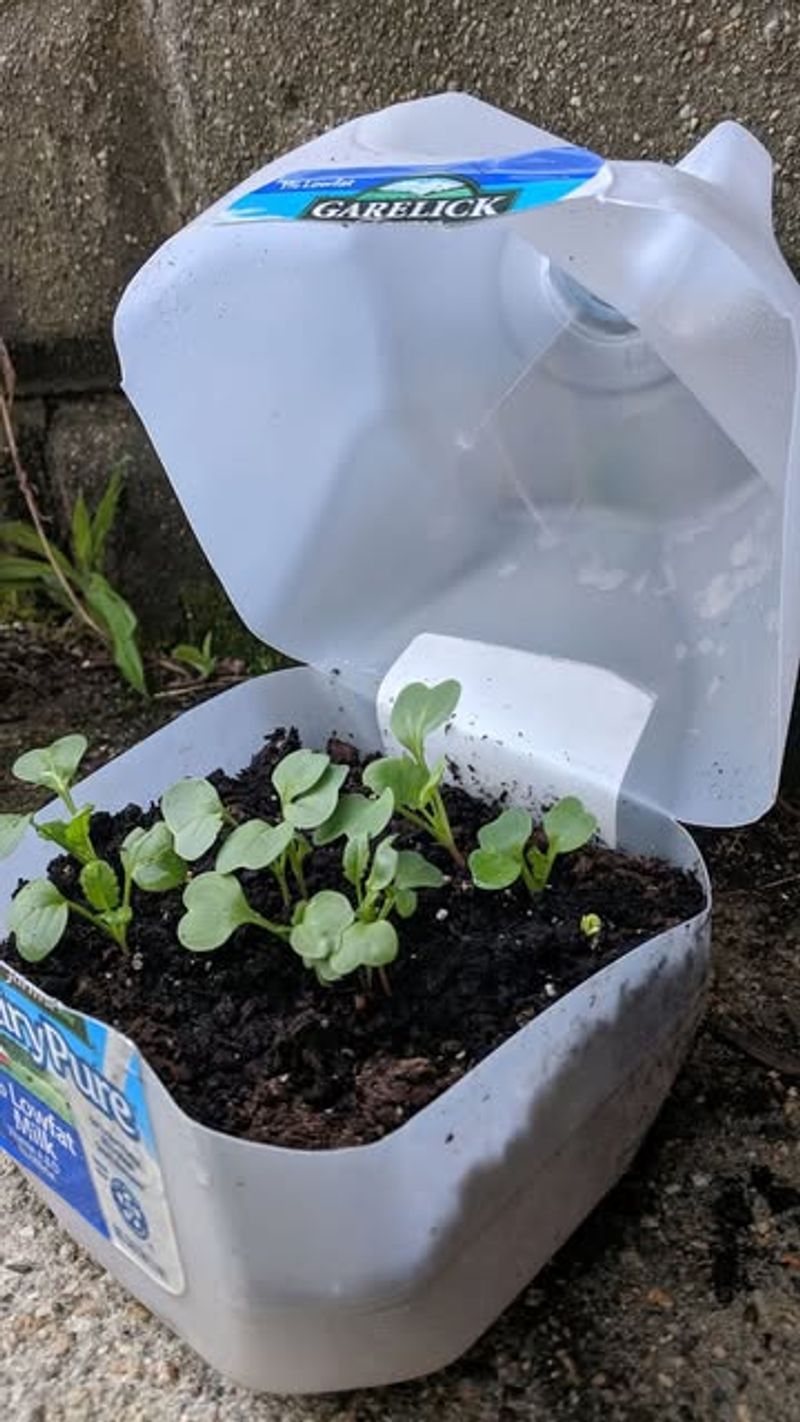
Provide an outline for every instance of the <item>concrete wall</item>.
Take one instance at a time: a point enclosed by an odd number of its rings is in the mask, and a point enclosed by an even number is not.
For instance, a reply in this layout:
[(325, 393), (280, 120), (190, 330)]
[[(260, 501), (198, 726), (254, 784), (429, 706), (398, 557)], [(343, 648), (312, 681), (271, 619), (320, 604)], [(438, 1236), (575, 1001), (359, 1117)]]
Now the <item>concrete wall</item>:
[[(165, 555), (182, 524), (155, 461), (114, 391), (117, 375), (110, 335), (112, 308), (129, 275), (158, 243), (197, 210), (276, 153), (359, 111), (446, 87), (466, 89), (609, 155), (674, 158), (725, 115), (741, 118), (769, 145), (776, 161), (776, 207), (779, 232), (789, 257), (800, 265), (797, 134), (800, 127), (800, 5), (705, 0), (401, 0), (0, 0), (0, 328), (11, 345), (30, 407), (23, 411), (32, 456), (42, 470), (44, 497), (56, 517), (82, 479), (94, 486), (117, 453), (128, 452), (134, 461), (123, 573), (151, 628), (171, 630), (180, 619)], [(176, 572), (179, 584), (203, 579), (203, 562), (183, 529)], [(149, 529), (161, 530), (151, 557)]]

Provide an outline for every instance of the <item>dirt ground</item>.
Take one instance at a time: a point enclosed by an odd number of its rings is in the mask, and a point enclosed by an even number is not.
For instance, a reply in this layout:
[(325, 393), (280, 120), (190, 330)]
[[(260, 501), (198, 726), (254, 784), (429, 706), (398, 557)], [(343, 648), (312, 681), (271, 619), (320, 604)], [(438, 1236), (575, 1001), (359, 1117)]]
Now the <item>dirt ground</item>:
[[(535, 1282), (461, 1362), (434, 1378), (366, 1394), (292, 1401), (253, 1397), (218, 1378), (62, 1237), (10, 1162), (0, 1164), (0, 1403), (14, 1422), (67, 1422), (113, 1416), (116, 1422), (230, 1422), (517, 1422), (607, 1422), (797, 1422), (800, 1383), (800, 802), (785, 799), (756, 827), (699, 836), (715, 882), (716, 983), (711, 1010), (685, 1069), (633, 1169)], [(0, 629), (0, 809), (14, 808), (22, 799), (6, 768), (19, 749), (79, 728), (91, 737), (92, 765), (107, 759), (189, 704), (187, 697), (166, 697), (144, 705), (122, 689), (112, 671), (52, 638)]]

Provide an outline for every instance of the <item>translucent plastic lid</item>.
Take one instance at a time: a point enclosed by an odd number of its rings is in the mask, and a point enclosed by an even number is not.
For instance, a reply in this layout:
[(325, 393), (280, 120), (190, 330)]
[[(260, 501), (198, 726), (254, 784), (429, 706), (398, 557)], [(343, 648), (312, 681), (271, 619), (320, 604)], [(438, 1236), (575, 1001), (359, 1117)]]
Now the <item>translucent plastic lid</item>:
[(422, 631), (469, 638), (600, 667), (645, 693), (654, 705), (626, 775), (625, 791), (690, 823), (733, 824), (757, 817), (775, 796), (800, 651), (800, 562), (796, 354), (800, 295), (771, 234), (769, 156), (736, 124), (721, 124), (676, 169), (653, 163), (608, 163), (466, 96), (449, 95), (398, 106), (350, 123), (270, 165), (171, 239), (138, 274), (122, 300), (116, 327), (126, 390), (141, 416), (204, 548), (246, 623), (267, 642), (365, 688), (375, 687), (398, 654)]

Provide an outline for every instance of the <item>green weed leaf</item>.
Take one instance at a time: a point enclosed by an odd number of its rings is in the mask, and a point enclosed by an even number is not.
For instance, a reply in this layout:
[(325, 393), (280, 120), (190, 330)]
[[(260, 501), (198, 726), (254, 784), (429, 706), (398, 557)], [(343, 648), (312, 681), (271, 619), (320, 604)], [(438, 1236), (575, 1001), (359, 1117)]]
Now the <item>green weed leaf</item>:
[(55, 886), (47, 880), (39, 879), (26, 884), (16, 895), (12, 902), (9, 915), (9, 930), (14, 934), (18, 952), (27, 962), (38, 962), (48, 956), (58, 944), (67, 926), (69, 909), (66, 901)]
[(102, 574), (95, 570), (83, 583), (84, 596), (92, 612), (98, 616), (107, 631), (115, 663), (125, 680), (142, 695), (147, 695), (147, 690), (143, 665), (136, 638), (138, 624), (136, 616), (127, 601), (116, 591)]
[(117, 514), (119, 500), (123, 484), (123, 474), (120, 467), (112, 472), (91, 520), (91, 567), (97, 572), (102, 573), (105, 560), (106, 544)]
[(82, 490), (76, 498), (71, 519), (71, 542), (73, 558), (76, 566), (81, 573), (87, 573), (91, 570), (93, 545), (92, 534), (92, 525)]
[(212, 676), (217, 664), (217, 659), (212, 650), (213, 634), (209, 630), (200, 646), (190, 643), (180, 643), (174, 647), (171, 654), (172, 658), (191, 668), (203, 679), (207, 679)]
[(199, 858), (211, 848), (220, 833), (224, 819), (224, 809), (215, 788), (205, 779), (188, 777), (179, 781), (164, 793), (161, 800), (161, 813), (174, 838), (174, 848), (182, 860), (192, 862)]

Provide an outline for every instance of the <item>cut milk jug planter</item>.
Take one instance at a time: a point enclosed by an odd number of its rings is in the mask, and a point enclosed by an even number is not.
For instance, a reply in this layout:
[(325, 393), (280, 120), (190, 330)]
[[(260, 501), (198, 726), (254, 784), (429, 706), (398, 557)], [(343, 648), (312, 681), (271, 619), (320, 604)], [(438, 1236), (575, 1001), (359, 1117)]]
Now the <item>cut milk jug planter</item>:
[[(111, 811), (156, 799), (180, 776), (240, 771), (275, 727), (297, 727), (304, 744), (322, 748), (332, 734), (369, 754), (391, 745), (390, 712), (401, 686), (457, 678), (463, 694), (450, 729), (437, 732), (450, 777), (488, 801), (499, 796), (535, 809), (576, 794), (595, 817), (606, 845), (690, 872), (706, 894), (701, 912), (622, 955), (541, 1012), (398, 1129), (367, 1145), (315, 1151), (254, 1143), (204, 1127), (183, 1112), (132, 1040), (49, 996), (10, 967), (0, 975), (0, 1139), (71, 1235), (208, 1361), (246, 1386), (280, 1393), (381, 1385), (434, 1370), (456, 1358), (502, 1311), (625, 1170), (675, 1077), (702, 1011), (708, 976), (709, 889), (700, 855), (680, 822), (731, 827), (763, 814), (775, 796), (798, 663), (798, 338), (800, 298), (771, 234), (769, 157), (734, 123), (720, 125), (678, 165), (605, 161), (469, 97), (449, 95), (401, 105), (347, 124), (272, 163), (164, 244), (124, 293), (115, 325), (126, 387), (203, 546), (247, 625), (305, 665), (242, 685), (189, 712), (76, 787), (79, 803)], [(30, 833), (0, 868), (0, 903), (5, 917), (19, 882), (43, 873), (53, 850)]]

